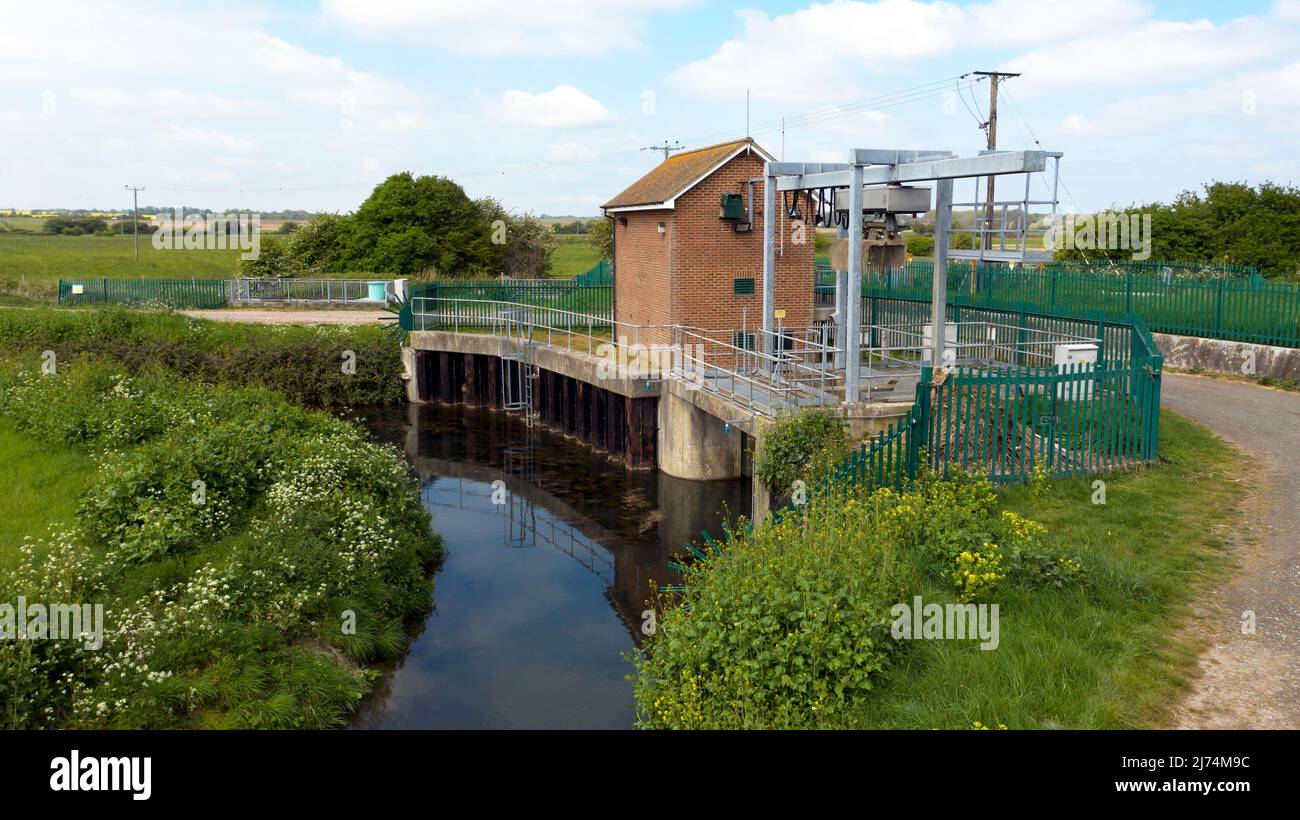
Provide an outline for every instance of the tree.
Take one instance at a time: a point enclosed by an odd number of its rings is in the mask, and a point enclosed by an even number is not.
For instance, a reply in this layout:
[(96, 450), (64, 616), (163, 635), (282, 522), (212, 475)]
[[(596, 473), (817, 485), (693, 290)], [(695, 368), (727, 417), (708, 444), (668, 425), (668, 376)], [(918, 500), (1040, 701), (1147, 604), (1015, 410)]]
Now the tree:
[[(1203, 193), (1184, 191), (1170, 203), (1152, 203), (1124, 208), (1112, 207), (1111, 212), (1128, 216), (1150, 216), (1152, 252), (1153, 259), (1190, 262), (1215, 262), (1252, 265), (1271, 276), (1300, 276), (1300, 189), (1268, 182), (1252, 187), (1244, 183), (1211, 182), (1203, 186)], [(1060, 258), (1126, 258), (1133, 252), (1128, 249), (1117, 250), (1097, 248), (1082, 251), (1068, 248), (1055, 254)]]
[(482, 276), (494, 274), (504, 252), (492, 244), (492, 225), (480, 207), (453, 180), (438, 176), (413, 176), (409, 171), (393, 175), (378, 185), (354, 215), (343, 223), (341, 234), (341, 261), (347, 269), (404, 276), (431, 273), (447, 276)]
[(592, 221), (589, 227), (589, 235), (592, 246), (596, 248), (603, 259), (613, 259), (613, 245), (612, 220), (603, 217)]
[(546, 276), (550, 270), (550, 254), (557, 244), (554, 234), (546, 229), (545, 225), (529, 211), (520, 217), (511, 219), (508, 225), (507, 236), (505, 269), (510, 275), (518, 277), (537, 278)]
[(284, 240), (274, 235), (265, 235), (260, 238), (258, 256), (254, 259), (239, 259), (238, 269), (240, 277), (259, 278), (286, 277), (296, 275), (298, 270)]
[(493, 241), (502, 249), (501, 270), (512, 277), (535, 278), (546, 276), (550, 268), (550, 253), (557, 243), (554, 232), (546, 228), (539, 218), (528, 212), (519, 217), (509, 213), (499, 201), (488, 196), (475, 202), (493, 227)]
[(342, 236), (344, 229), (344, 218), (337, 215), (323, 214), (296, 228), (288, 238), (286, 249), (300, 271), (319, 275), (339, 271), (342, 254)]

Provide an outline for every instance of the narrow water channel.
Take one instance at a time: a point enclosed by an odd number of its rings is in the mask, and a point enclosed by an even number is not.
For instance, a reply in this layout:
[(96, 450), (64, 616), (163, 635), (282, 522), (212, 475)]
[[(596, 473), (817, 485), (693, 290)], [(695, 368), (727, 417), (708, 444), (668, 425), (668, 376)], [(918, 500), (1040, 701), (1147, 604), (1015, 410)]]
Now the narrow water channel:
[(374, 438), (401, 447), (421, 478), (423, 499), (447, 545), (447, 558), (435, 578), (434, 608), (421, 625), (405, 656), (389, 664), (354, 722), (357, 728), (624, 728), (632, 726), (630, 666), (623, 657), (634, 648), (651, 587), (680, 581), (665, 563), (703, 528), (717, 534), (725, 518), (749, 513), (749, 481), (698, 482), (681, 480), (655, 472), (629, 472), (583, 444), (495, 411), (444, 405), (413, 405), (361, 415)]

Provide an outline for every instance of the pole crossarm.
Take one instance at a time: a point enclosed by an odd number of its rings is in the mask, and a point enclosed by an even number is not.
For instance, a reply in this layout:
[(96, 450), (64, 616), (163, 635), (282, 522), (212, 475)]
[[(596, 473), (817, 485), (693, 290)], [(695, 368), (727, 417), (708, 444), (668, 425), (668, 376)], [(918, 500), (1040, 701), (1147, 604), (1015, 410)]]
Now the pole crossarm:
[[(868, 165), (863, 168), (862, 184), (869, 185), (915, 182), (1041, 172), (1046, 170), (1049, 151), (1007, 151), (986, 153), (972, 157), (921, 158), (895, 165)], [(827, 164), (793, 163), (772, 163), (771, 174), (777, 177), (777, 190), (784, 191), (850, 187), (853, 165), (844, 163), (844, 169), (822, 170)], [(781, 174), (784, 167), (813, 166), (818, 170), (803, 173)], [(853, 155), (864, 153), (861, 149), (855, 149)], [(865, 153), (890, 153), (894, 152), (866, 151)]]

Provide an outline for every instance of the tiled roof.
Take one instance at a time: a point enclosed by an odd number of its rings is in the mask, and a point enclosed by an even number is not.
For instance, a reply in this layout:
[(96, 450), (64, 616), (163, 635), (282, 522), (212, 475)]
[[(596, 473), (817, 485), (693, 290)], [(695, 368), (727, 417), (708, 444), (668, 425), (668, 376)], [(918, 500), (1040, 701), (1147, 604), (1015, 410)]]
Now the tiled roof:
[(713, 170), (739, 149), (749, 145), (765, 158), (771, 158), (753, 139), (747, 138), (671, 155), (662, 163), (602, 206), (606, 209), (662, 204), (668, 202), (683, 193)]

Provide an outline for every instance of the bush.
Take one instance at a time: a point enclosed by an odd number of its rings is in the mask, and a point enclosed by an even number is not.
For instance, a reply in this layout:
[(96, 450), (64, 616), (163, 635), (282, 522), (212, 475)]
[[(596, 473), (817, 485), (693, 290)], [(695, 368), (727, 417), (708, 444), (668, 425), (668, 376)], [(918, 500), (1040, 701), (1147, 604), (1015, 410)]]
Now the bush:
[[(104, 602), (105, 645), (97, 651), (82, 651), (79, 641), (0, 642), (0, 727), (326, 727), (343, 724), (369, 686), (370, 674), (355, 665), (392, 654), (405, 647), (404, 619), (428, 606), (431, 587), (427, 574), (442, 550), (419, 498), (418, 485), (398, 451), (374, 444), (355, 425), (294, 406), (269, 390), (212, 388), (178, 381), (166, 371), (132, 377), (113, 363), (62, 362), (57, 375), (39, 375), (31, 369), (0, 367), (0, 412), (30, 435), (52, 444), (78, 443), (100, 454), (101, 466), (79, 509), (76, 529), (23, 547), (17, 567), (0, 573), (0, 595), (37, 601)], [(356, 630), (343, 629), (349, 613)]]
[(842, 419), (823, 411), (808, 410), (778, 418), (775, 427), (765, 436), (761, 455), (755, 467), (755, 474), (766, 487), (779, 494), (789, 493), (795, 481), (800, 480), (810, 487), (833, 467), (840, 463), (852, 448), (853, 442)]
[(106, 221), (99, 218), (52, 218), (45, 221), (42, 227), (43, 233), (70, 236), (78, 236), (105, 232), (111, 234)]
[(907, 253), (916, 257), (928, 257), (934, 254), (934, 239), (932, 235), (911, 234), (907, 237), (906, 242)]
[[(28, 351), (33, 357), (46, 350), (54, 351), (58, 361), (88, 354), (110, 357), (124, 365), (130, 373), (139, 373), (161, 366), (186, 378), (234, 386), (261, 386), (278, 390), (292, 400), (308, 406), (330, 408), (401, 403), (404, 397), (400, 349), (381, 327), (327, 327), (245, 326), (210, 322), (172, 314), (106, 307), (77, 312), (45, 309), (0, 312), (0, 346), (9, 351)], [(349, 350), (355, 353), (356, 373), (343, 372), (343, 352)]]
[(647, 728), (827, 728), (848, 725), (857, 703), (868, 696), (897, 646), (890, 633), (892, 607), (922, 592), (964, 602), (987, 599), (1004, 582), (1039, 588), (1083, 581), (1083, 565), (1047, 544), (1042, 526), (1009, 513), (997, 514), (997, 497), (987, 479), (979, 477), (942, 481), (927, 476), (900, 493), (883, 488), (865, 497), (842, 487), (829, 489), (798, 510), (788, 510), (759, 532), (733, 531), (719, 550), (707, 552), (684, 571), (685, 592), (676, 600), (664, 599), (655, 631), (632, 658), (637, 725)]

